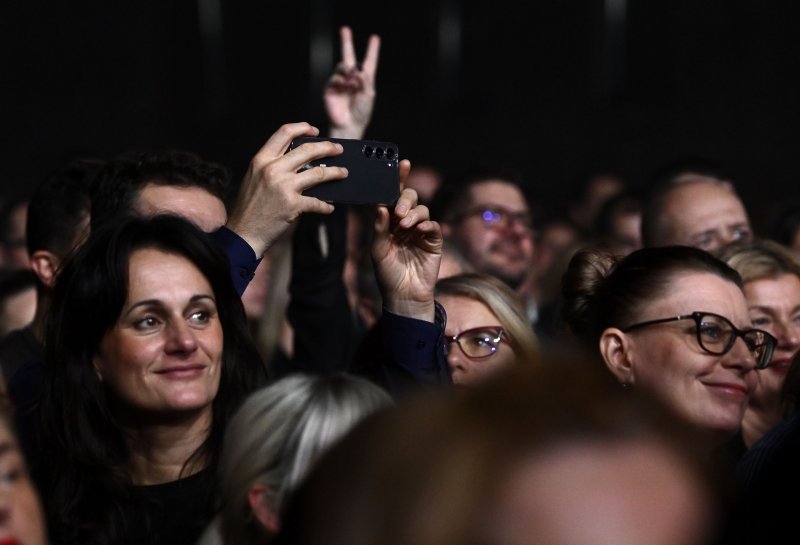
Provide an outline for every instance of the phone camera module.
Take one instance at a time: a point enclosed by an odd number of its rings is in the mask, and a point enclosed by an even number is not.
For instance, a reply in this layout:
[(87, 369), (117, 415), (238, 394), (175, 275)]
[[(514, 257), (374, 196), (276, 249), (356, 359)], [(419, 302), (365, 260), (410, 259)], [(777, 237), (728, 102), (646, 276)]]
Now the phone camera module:
[(378, 160), (379, 159), (383, 158), (384, 152), (383, 148), (379, 147), (376, 147), (375, 150), (375, 156)]
[(395, 155), (395, 150), (392, 148), (387, 148), (385, 151), (385, 155), (386, 159), (390, 160), (394, 159)]
[(364, 155), (368, 158), (371, 158), (373, 154), (373, 149), (372, 147), (367, 145), (368, 146), (364, 146), (363, 151)]

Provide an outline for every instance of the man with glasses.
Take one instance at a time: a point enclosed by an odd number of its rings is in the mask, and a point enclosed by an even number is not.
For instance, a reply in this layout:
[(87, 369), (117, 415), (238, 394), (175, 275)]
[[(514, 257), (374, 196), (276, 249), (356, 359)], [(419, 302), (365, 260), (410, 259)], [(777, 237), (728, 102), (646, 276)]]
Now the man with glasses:
[(535, 248), (533, 217), (521, 184), (515, 173), (497, 171), (481, 168), (472, 171), (462, 178), (444, 185), (437, 193), (431, 205), (431, 217), (440, 222), (445, 239), (450, 240), (476, 271), (493, 275), (503, 281), (522, 295), (526, 295), (526, 279), (532, 267)]

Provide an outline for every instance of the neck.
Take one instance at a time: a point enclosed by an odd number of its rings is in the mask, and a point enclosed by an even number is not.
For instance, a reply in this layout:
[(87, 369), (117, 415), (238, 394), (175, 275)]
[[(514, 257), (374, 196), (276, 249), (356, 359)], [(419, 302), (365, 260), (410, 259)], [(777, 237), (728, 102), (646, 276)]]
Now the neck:
[(31, 328), (34, 335), (41, 345), (42, 343), (43, 345), (44, 337), (45, 320), (50, 306), (50, 291), (46, 289), (37, 289), (37, 303), (33, 321), (31, 323)]
[(128, 470), (135, 485), (150, 485), (170, 482), (198, 472), (209, 465), (208, 457), (202, 457), (187, 466), (187, 462), (208, 437), (212, 421), (212, 408), (209, 406), (189, 414), (183, 414), (177, 417), (166, 417), (158, 415), (143, 422), (141, 418), (126, 423), (123, 417), (123, 427), (127, 438), (130, 455)]

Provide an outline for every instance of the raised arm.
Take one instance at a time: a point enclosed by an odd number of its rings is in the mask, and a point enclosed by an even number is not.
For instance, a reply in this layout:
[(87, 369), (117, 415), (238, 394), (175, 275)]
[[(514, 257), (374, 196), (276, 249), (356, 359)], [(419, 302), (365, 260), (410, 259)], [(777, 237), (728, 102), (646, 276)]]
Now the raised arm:
[[(378, 207), (374, 228), (372, 255), (376, 275), (383, 299), (385, 309), (397, 315), (433, 322), (435, 317), (434, 302), (434, 290), (442, 254), (442, 233), (438, 223), (430, 219), (427, 206), (417, 204), (417, 193), (411, 189), (404, 189), (391, 212), (385, 207)], [(401, 163), (401, 180), (406, 179), (411, 163), (404, 159)]]
[(368, 41), (367, 49), (363, 62), (359, 65), (354, 48), (351, 28), (344, 26), (340, 28), (341, 60), (326, 85), (324, 93), (324, 102), (330, 125), (330, 137), (357, 139), (363, 138), (366, 128), (371, 119), (376, 94), (375, 83), (380, 47), (380, 38), (376, 35), (371, 35)]
[(298, 172), (302, 166), (312, 160), (342, 154), (341, 145), (326, 141), (304, 144), (286, 154), (291, 141), (298, 136), (315, 136), (319, 134), (318, 129), (305, 122), (282, 125), (268, 140), (252, 159), (226, 227), (244, 240), (259, 258), (281, 234), (302, 214), (308, 212), (327, 214), (333, 212), (333, 205), (312, 197), (302, 195), (303, 191), (315, 185), (326, 181), (345, 178), (348, 170), (340, 167), (317, 167)]

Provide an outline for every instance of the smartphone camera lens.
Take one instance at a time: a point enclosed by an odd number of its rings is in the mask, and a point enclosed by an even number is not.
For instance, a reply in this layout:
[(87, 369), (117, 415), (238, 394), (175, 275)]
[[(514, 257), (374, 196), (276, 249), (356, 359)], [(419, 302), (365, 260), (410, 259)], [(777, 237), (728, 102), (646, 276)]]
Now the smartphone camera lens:
[(369, 158), (372, 157), (373, 153), (373, 148), (370, 146), (366, 146), (363, 148), (363, 152), (365, 156)]
[(395, 157), (395, 150), (392, 148), (387, 148), (385, 151), (385, 155), (386, 159), (391, 160)]
[(375, 156), (377, 159), (381, 159), (383, 156), (384, 152), (383, 148), (379, 147), (378, 147), (376, 148), (375, 149)]

